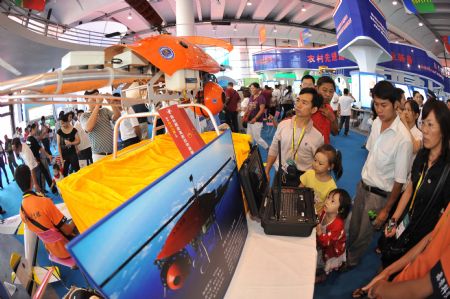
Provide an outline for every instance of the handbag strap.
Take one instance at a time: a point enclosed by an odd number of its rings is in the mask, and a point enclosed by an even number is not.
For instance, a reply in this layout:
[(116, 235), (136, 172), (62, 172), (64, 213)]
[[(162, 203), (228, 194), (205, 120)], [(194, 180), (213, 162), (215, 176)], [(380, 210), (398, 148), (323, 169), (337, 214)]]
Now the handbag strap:
[(28, 215), (25, 211), (23, 207), (23, 205), (21, 205), (21, 210), (27, 220), (29, 221), (35, 226), (44, 231), (46, 231), (49, 229), (47, 228), (35, 220), (28, 216)]
[(450, 163), (447, 163), (442, 173), (430, 200), (428, 201), (427, 205), (420, 216), (418, 220), (414, 224), (410, 230), (410, 231), (414, 231), (416, 228), (421, 222), (425, 216), (428, 212), (428, 210), (436, 199), (444, 186), (446, 180), (449, 172), (450, 170)]

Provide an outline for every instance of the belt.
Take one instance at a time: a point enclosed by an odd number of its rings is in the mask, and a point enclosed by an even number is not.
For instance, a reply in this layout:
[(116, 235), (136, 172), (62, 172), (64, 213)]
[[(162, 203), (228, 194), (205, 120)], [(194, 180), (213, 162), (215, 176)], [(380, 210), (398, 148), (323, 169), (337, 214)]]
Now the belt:
[(97, 155), (106, 155), (104, 156), (109, 155), (110, 155), (113, 153), (101, 152), (99, 153), (94, 153)]
[(383, 197), (387, 197), (388, 194), (389, 193), (381, 189), (376, 187), (370, 186), (364, 183), (362, 179), (361, 181), (362, 187), (369, 192), (370, 192)]

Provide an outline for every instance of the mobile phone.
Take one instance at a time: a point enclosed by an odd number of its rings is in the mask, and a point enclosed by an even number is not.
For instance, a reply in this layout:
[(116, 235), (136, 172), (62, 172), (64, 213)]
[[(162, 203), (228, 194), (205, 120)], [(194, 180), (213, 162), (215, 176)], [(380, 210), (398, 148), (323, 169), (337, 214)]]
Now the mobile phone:
[(388, 230), (389, 234), (396, 225), (396, 221), (395, 220), (391, 218), (392, 219), (389, 219), (387, 227), (387, 232)]

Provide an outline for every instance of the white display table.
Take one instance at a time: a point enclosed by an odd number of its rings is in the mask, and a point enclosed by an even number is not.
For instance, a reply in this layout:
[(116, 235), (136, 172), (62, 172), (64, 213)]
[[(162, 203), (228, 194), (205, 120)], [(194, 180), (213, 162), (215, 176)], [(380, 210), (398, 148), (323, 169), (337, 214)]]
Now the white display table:
[(313, 298), (317, 254), (316, 247), (316, 234), (314, 229), (311, 235), (305, 238), (295, 237), (272, 236), (264, 234), (263, 230), (259, 223), (248, 218), (247, 216), (248, 228), (248, 235), (237, 267), (229, 287), (225, 296), (226, 299), (252, 298), (265, 299)]

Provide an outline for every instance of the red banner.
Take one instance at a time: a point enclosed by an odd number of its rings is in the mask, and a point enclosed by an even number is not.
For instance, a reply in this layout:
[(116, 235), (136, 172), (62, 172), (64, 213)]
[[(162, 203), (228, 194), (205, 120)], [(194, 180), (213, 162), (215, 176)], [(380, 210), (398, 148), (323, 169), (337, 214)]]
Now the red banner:
[(23, 0), (22, 3), (22, 7), (25, 8), (34, 10), (39, 11), (44, 11), (45, 7), (45, 0)]
[(303, 47), (304, 45), (303, 31), (304, 30), (300, 31), (298, 43), (298, 47)]
[(169, 133), (174, 141), (180, 152), (185, 159), (187, 158), (202, 148), (205, 144), (201, 137), (192, 123), (184, 109), (180, 109), (177, 105), (174, 105), (158, 110), (159, 114), (165, 125)]

